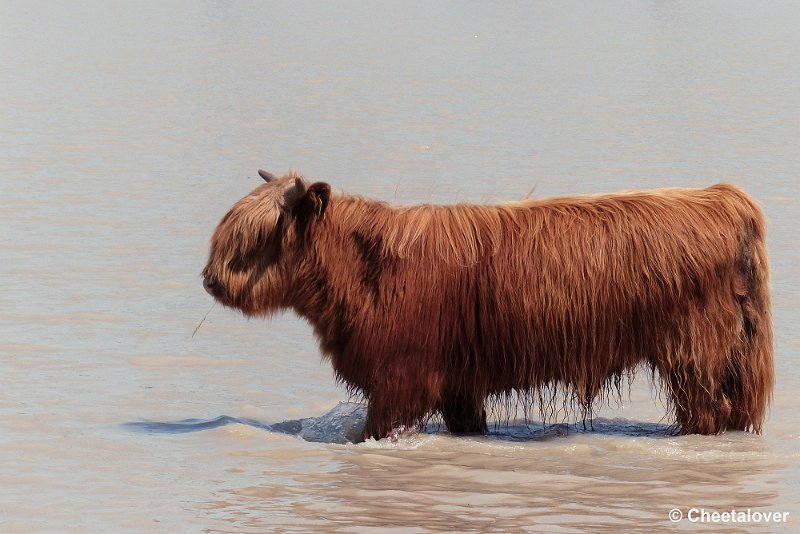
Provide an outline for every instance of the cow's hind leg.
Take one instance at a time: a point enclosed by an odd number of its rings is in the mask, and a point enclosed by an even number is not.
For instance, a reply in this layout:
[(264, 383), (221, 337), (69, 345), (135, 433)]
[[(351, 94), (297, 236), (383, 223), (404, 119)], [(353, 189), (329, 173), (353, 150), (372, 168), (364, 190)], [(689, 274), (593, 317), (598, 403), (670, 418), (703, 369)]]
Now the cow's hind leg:
[(746, 401), (742, 391), (742, 385), (735, 377), (732, 373), (727, 373), (723, 385), (723, 390), (727, 396), (731, 399), (732, 408), (728, 424), (728, 429), (743, 431), (753, 427), (749, 413), (743, 407)]
[(675, 414), (676, 422), (679, 426), (681, 434), (701, 434), (708, 435), (721, 433), (727, 430), (732, 409), (730, 400), (725, 394), (720, 384), (713, 380), (703, 380), (702, 375), (698, 370), (686, 365), (683, 365), (659, 372), (666, 384)]
[(440, 410), (445, 423), (449, 431), (454, 434), (485, 434), (487, 430), (486, 415), (483, 398), (478, 398), (474, 394), (464, 393), (448, 393), (443, 398), (440, 405)]
[(762, 358), (761, 354), (754, 352), (734, 352), (727, 366), (722, 383), (722, 391), (731, 402), (731, 411), (728, 424), (728, 429), (732, 430), (760, 432), (772, 384), (772, 363), (770, 358)]

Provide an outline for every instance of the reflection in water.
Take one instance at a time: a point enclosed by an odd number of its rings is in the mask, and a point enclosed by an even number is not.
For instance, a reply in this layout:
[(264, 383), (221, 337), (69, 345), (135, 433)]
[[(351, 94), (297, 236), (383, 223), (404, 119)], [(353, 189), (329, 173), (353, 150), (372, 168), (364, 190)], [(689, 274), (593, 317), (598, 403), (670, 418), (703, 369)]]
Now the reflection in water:
[[(536, 531), (564, 531), (639, 532), (663, 529), (669, 509), (703, 507), (713, 510), (751, 509), (766, 510), (776, 507), (778, 480), (767, 474), (775, 468), (775, 459), (760, 439), (744, 434), (731, 434), (712, 444), (700, 437), (638, 436), (619, 439), (613, 434), (565, 432), (556, 435), (543, 433), (524, 444), (503, 434), (479, 438), (455, 438), (446, 434), (419, 434), (393, 442), (386, 440), (330, 449), (338, 468), (317, 470), (313, 452), (298, 458), (293, 454), (269, 453), (283, 468), (263, 471), (259, 484), (231, 488), (212, 506), (240, 524), (256, 529), (268, 525), (290, 530), (324, 525), (327, 532), (358, 527), (389, 528), (410, 523), (421, 531), (516, 531), (523, 525)], [(738, 525), (716, 525), (716, 532), (739, 532)]]
[[(760, 437), (735, 432), (711, 440), (703, 436), (673, 436), (671, 426), (598, 417), (592, 431), (582, 431), (579, 424), (529, 425), (508, 423), (484, 436), (454, 437), (430, 424), (425, 431), (395, 439), (321, 449), (286, 442), (263, 450), (240, 451), (235, 456), (266, 459), (256, 485), (230, 486), (217, 492), (219, 498), (206, 505), (246, 532), (270, 527), (290, 531), (324, 527), (326, 531), (347, 531), (354, 527), (383, 529), (420, 521), (419, 531), (514, 531), (523, 524), (536, 531), (581, 531), (618, 532), (623, 524), (626, 531), (639, 532), (662, 529), (668, 512), (675, 507), (684, 510), (697, 507), (720, 511), (739, 509), (769, 510), (776, 507), (778, 479), (767, 474), (782, 466)], [(324, 416), (271, 424), (225, 416), (209, 420), (189, 420), (170, 423), (126, 423), (128, 430), (158, 433), (177, 433), (205, 430), (231, 425), (244, 425), (260, 431), (285, 433), (311, 441), (339, 443), (355, 438), (363, 427), (365, 406), (342, 402)], [(717, 525), (717, 532), (737, 532), (737, 525)]]
[[(669, 510), (699, 507), (715, 511), (776, 509), (778, 478), (768, 474), (782, 465), (759, 437), (735, 432), (709, 440), (703, 436), (673, 436), (671, 426), (598, 418), (592, 431), (582, 431), (579, 424), (529, 425), (508, 423), (484, 436), (454, 437), (430, 424), (425, 431), (392, 440), (370, 441), (357, 445), (332, 445), (324, 450), (287, 442), (263, 450), (239, 451), (236, 457), (271, 459), (261, 467), (258, 485), (230, 486), (217, 492), (218, 499), (204, 505), (245, 531), (273, 528), (299, 532), (311, 528), (348, 531), (354, 527), (383, 529), (418, 521), (418, 531), (514, 531), (524, 524), (534, 531), (617, 532), (625, 525), (624, 531), (643, 532), (662, 529)], [(343, 429), (362, 430), (365, 411), (363, 404), (341, 403), (322, 417), (267, 424), (248, 419), (224, 416), (209, 420), (188, 420), (169, 423), (129, 423), (123, 426), (132, 431), (167, 434), (206, 430), (240, 424), (263, 432), (279, 432), (316, 442), (341, 443), (359, 434), (342, 434)], [(740, 532), (739, 525), (716, 525), (716, 532)]]

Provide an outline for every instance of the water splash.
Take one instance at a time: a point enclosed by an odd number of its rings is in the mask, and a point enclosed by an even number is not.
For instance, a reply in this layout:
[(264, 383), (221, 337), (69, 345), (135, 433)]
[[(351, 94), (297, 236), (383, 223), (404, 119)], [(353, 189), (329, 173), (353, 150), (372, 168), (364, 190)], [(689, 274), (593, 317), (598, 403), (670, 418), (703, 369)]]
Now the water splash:
[[(177, 434), (209, 430), (229, 425), (244, 425), (261, 430), (295, 436), (310, 442), (342, 444), (360, 442), (365, 424), (367, 405), (359, 403), (341, 402), (323, 416), (267, 423), (251, 419), (224, 415), (209, 419), (188, 419), (164, 422), (146, 421), (125, 423), (121, 425), (126, 431), (154, 434)], [(578, 423), (571, 424), (561, 423), (545, 425), (519, 422), (491, 425), (487, 439), (494, 441), (529, 442), (556, 440), (582, 434), (610, 435), (637, 437), (665, 438), (673, 435), (673, 427), (657, 423), (646, 423), (617, 419), (598, 418), (594, 422), (594, 430), (583, 430)], [(398, 427), (388, 439), (392, 442), (405, 439), (417, 432)], [(430, 435), (447, 431), (441, 423), (431, 422), (421, 431)]]
[(177, 434), (209, 430), (233, 424), (244, 425), (263, 430), (297, 436), (309, 442), (335, 443), (341, 444), (358, 442), (363, 431), (366, 416), (366, 405), (357, 403), (341, 402), (323, 416), (291, 420), (270, 424), (247, 418), (241, 418), (224, 415), (210, 419), (187, 419), (165, 422), (150, 421), (130, 422), (120, 425), (127, 431), (152, 434)]

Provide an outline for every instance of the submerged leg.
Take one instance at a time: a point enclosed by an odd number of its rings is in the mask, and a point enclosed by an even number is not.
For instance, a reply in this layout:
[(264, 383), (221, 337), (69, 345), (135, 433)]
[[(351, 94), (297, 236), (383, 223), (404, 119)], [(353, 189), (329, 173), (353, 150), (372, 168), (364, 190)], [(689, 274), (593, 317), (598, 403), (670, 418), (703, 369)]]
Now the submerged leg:
[(389, 436), (393, 430), (399, 427), (413, 428), (418, 426), (423, 419), (434, 410), (434, 404), (431, 400), (431, 396), (418, 389), (411, 388), (410, 391), (400, 392), (389, 389), (374, 393), (370, 396), (365, 427), (362, 438), (364, 440), (371, 438), (379, 440)]
[(441, 403), (440, 409), (442, 416), (449, 431), (454, 434), (485, 434), (487, 430), (486, 415), (483, 398), (476, 399), (474, 395), (463, 393), (452, 393), (445, 396)]
[(675, 411), (676, 421), (680, 426), (680, 434), (702, 434), (706, 435), (722, 433), (727, 429), (731, 412), (731, 403), (720, 386), (712, 381), (704, 382), (699, 371), (691, 366), (679, 366), (672, 369), (665, 379), (667, 383), (671, 400)]

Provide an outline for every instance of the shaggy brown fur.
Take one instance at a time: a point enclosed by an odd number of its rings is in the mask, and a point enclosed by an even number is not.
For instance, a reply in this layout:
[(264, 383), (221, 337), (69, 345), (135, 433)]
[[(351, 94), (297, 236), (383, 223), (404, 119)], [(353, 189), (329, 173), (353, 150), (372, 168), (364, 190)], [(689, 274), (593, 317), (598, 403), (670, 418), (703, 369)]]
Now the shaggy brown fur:
[(591, 415), (592, 401), (620, 388), (621, 381), (643, 362), (659, 377), (682, 433), (716, 434), (727, 429), (761, 431), (774, 380), (769, 281), (763, 216), (757, 206), (742, 190), (727, 184), (701, 189), (666, 189), (605, 195), (529, 200), (493, 206), (474, 205), (391, 207), (385, 203), (346, 195), (332, 195), (326, 183), (309, 184), (292, 174), (279, 179), (261, 171), (266, 182), (233, 206), (214, 232), (209, 261), (203, 272), (206, 289), (219, 301), (248, 315), (266, 315), (288, 307), (309, 320), (339, 379), (369, 400), (365, 437), (384, 438), (395, 426), (414, 426), (438, 411), (451, 432), (486, 432), (485, 400), (515, 394), (543, 399), (562, 389)]

